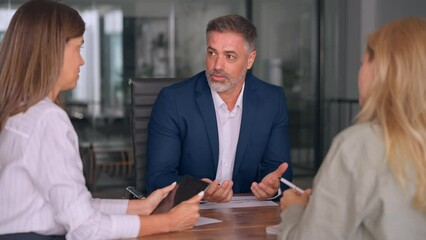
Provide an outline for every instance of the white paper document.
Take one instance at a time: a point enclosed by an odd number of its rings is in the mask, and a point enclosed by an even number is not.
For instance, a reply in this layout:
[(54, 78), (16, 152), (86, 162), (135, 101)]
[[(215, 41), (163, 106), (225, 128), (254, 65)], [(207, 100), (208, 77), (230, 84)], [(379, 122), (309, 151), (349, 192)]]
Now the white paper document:
[(253, 196), (234, 196), (231, 200), (230, 202), (222, 203), (212, 203), (208, 202), (200, 205), (200, 209), (217, 209), (236, 208), (253, 207), (274, 206), (278, 206), (278, 204), (272, 201), (262, 201), (258, 200)]
[(204, 217), (199, 217), (195, 225), (196, 226), (200, 226), (209, 224), (222, 222), (222, 221), (217, 219)]
[(278, 234), (280, 230), (280, 224), (276, 224), (278, 225), (274, 225), (266, 227), (266, 233), (272, 235), (278, 235)]

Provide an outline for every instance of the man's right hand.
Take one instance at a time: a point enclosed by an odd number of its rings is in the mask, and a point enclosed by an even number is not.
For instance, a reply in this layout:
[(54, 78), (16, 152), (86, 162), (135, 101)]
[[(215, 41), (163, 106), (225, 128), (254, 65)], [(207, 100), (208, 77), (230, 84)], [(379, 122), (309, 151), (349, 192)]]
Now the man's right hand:
[(205, 192), (204, 199), (205, 200), (209, 202), (228, 202), (232, 199), (233, 193), (232, 188), (233, 184), (232, 180), (226, 180), (221, 184), (220, 185), (218, 180), (213, 181), (209, 179), (205, 178), (202, 179), (202, 180), (209, 183), (209, 186)]

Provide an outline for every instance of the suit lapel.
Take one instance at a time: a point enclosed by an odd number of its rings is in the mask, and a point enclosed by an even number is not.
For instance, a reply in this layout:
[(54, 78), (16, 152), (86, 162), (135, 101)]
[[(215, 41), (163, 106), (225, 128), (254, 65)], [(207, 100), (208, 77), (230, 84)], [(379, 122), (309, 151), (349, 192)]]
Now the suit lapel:
[(258, 96), (253, 85), (254, 81), (252, 75), (248, 73), (246, 78), (244, 94), (243, 99), (243, 110), (240, 131), (235, 160), (233, 172), (233, 178), (235, 178), (238, 170), (243, 160), (246, 150), (251, 138), (250, 137), (254, 128), (256, 120), (259, 103)]
[(207, 82), (205, 75), (198, 77), (195, 89), (196, 89), (196, 101), (205, 125), (209, 140), (212, 152), (212, 156), (214, 161), (215, 167), (216, 172), (218, 165), (219, 142), (218, 137), (217, 124), (215, 110), (212, 98), (210, 89)]

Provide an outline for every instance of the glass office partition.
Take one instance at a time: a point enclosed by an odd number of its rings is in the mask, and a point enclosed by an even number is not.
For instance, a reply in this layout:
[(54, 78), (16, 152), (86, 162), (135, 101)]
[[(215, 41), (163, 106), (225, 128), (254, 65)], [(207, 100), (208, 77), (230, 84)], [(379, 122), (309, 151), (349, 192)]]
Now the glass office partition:
[(308, 174), (315, 170), (315, 143), (317, 138), (316, 125), (316, 106), (318, 95), (316, 87), (318, 80), (318, 36), (319, 32), (318, 15), (319, 14), (317, 0), (279, 0), (269, 1), (253, 0), (253, 21), (258, 30), (257, 58), (252, 71), (262, 79), (269, 82), (283, 87), (286, 94), (289, 114), (289, 134), (291, 146), (292, 162), (298, 167)]

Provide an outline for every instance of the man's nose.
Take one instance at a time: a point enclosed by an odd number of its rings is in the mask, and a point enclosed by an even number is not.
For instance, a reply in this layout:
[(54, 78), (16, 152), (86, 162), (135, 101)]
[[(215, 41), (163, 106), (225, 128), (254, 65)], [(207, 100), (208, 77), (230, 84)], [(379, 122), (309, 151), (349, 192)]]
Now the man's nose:
[(225, 58), (222, 56), (217, 56), (217, 59), (216, 57), (214, 67), (216, 70), (220, 70), (224, 69)]

